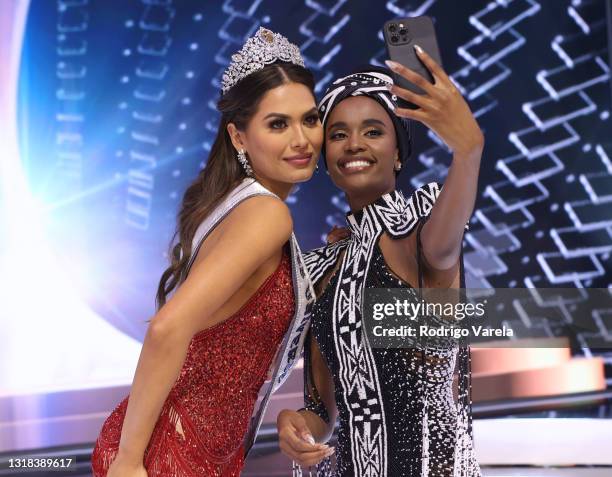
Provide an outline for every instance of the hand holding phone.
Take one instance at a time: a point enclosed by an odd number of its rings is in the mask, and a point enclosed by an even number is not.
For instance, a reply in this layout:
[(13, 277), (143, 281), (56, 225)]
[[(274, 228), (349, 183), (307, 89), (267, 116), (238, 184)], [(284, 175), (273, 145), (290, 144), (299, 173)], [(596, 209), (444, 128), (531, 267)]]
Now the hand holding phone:
[[(384, 37), (389, 59), (412, 70), (434, 84), (434, 78), (429, 70), (416, 54), (415, 49), (416, 44), (421, 47), (441, 66), (441, 59), (432, 18), (425, 16), (404, 18), (387, 21), (383, 27)], [(424, 90), (404, 77), (394, 72), (393, 77), (396, 85), (420, 95), (425, 94)], [(413, 109), (419, 107), (400, 98), (399, 102), (402, 107)]]
[[(418, 72), (419, 66), (413, 65), (414, 69), (394, 61), (387, 62), (397, 80), (395, 84), (389, 86), (389, 90), (410, 107), (401, 105), (394, 111), (397, 116), (417, 121), (425, 125), (441, 139), (453, 153), (463, 158), (473, 158), (480, 159), (484, 145), (484, 137), (476, 120), (467, 103), (455, 85), (436, 60), (428, 51), (416, 44), (410, 47), (414, 56), (418, 59), (418, 64), (427, 71), (430, 76)], [(405, 50), (403, 57), (408, 58)]]

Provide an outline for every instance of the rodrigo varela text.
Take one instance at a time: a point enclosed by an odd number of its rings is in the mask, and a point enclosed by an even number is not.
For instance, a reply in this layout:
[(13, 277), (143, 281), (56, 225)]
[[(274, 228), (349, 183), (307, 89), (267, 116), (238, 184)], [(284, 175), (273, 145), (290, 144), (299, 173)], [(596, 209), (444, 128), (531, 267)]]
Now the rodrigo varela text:
[[(433, 315), (450, 319), (447, 326), (430, 326), (422, 323), (418, 328), (418, 336), (425, 337), (451, 337), (455, 339), (468, 336), (499, 337), (513, 336), (513, 330), (505, 326), (498, 328), (487, 327), (480, 325), (473, 325), (468, 328), (461, 328), (456, 325), (466, 317), (482, 317), (485, 312), (485, 303), (430, 303), (423, 300), (418, 302), (407, 300), (396, 300), (396, 303), (374, 303), (373, 308), (373, 319), (379, 321), (386, 317), (398, 316), (413, 320), (417, 320), (419, 316), (429, 316)], [(377, 324), (373, 329), (374, 336), (403, 337), (417, 337), (417, 328), (404, 325), (387, 328)]]

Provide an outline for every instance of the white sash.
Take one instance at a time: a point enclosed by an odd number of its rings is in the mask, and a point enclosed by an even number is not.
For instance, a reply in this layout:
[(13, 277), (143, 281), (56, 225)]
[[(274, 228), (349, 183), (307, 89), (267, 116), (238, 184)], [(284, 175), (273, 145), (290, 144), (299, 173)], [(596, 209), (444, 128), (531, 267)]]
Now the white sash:
[[(255, 407), (244, 442), (245, 458), (253, 444), (265, 413), (271, 394), (281, 386), (302, 354), (303, 346), (310, 319), (309, 312), (310, 306), (316, 297), (298, 244), (293, 232), (290, 239), (290, 250), (292, 269), (292, 277), (295, 301), (295, 311), (287, 332), (284, 337), (270, 366), (269, 372), (270, 380), (265, 382), (260, 391), (260, 399)], [(252, 178), (246, 178), (235, 188), (228, 195), (199, 226), (196, 231), (192, 243), (192, 253), (185, 272), (186, 277), (200, 248), (205, 240), (216, 226), (238, 205), (243, 201), (253, 196), (264, 195), (278, 197)]]

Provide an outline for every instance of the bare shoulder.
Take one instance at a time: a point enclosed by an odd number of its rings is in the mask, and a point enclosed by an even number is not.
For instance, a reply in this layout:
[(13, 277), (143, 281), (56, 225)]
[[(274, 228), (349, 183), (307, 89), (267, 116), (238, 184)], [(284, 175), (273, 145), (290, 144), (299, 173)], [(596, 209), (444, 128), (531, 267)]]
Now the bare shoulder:
[(249, 235), (258, 234), (262, 234), (268, 238), (278, 240), (281, 244), (287, 241), (291, 234), (293, 227), (293, 221), (288, 207), (280, 198), (264, 195), (260, 195), (247, 198), (235, 207), (222, 223), (221, 231), (223, 235), (230, 235), (247, 233)]
[(159, 312), (160, 316), (171, 317), (170, 322), (190, 338), (196, 332), (219, 322), (230, 315), (222, 309), (238, 292), (250, 297), (250, 284), (243, 289), (249, 280), (257, 273), (266, 272), (269, 260), (278, 260), (282, 246), (286, 243), (291, 233), (292, 223), (287, 206), (279, 198), (259, 196), (247, 199), (238, 205), (226, 216), (215, 230), (213, 239), (208, 238), (185, 280), (170, 299)]

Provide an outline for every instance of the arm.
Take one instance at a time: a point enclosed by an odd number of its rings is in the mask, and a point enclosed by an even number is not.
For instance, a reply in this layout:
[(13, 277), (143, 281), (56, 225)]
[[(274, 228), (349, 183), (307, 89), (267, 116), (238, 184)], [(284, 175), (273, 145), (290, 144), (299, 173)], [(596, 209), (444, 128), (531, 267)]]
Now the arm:
[(302, 466), (307, 467), (318, 463), (323, 459), (333, 454), (334, 449), (322, 443), (328, 441), (333, 433), (337, 412), (335, 400), (333, 379), (316, 343), (309, 333), (308, 349), (305, 355), (304, 372), (306, 408), (299, 411), (287, 410), (280, 411), (277, 421), (280, 448), (283, 453)]
[[(210, 318), (247, 280), (264, 262), (275, 254), (289, 238), (292, 228), (292, 222), (287, 206), (277, 199), (269, 197), (254, 197), (237, 206), (219, 226), (222, 239), (214, 241), (205, 258), (196, 263), (185, 281), (171, 298), (153, 317), (146, 334), (133, 383), (123, 426), (117, 460), (128, 468), (142, 463), (144, 453), (164, 402), (179, 374), (191, 339), (195, 333), (215, 324)], [(119, 470), (114, 469), (116, 475), (126, 475)]]
[(431, 84), (423, 77), (403, 66), (393, 62), (389, 63), (390, 68), (424, 90), (426, 94), (421, 96), (396, 86), (390, 88), (393, 93), (419, 106), (416, 110), (397, 108), (395, 114), (421, 122), (437, 134), (453, 152), (453, 159), (443, 188), (433, 208), (430, 218), (423, 228), (422, 235), (423, 252), (426, 267), (438, 270), (447, 270), (457, 264), (459, 258), (465, 225), (471, 216), (475, 202), (480, 162), (484, 145), (484, 137), (469, 107), (460, 93), (440, 66), (426, 53), (417, 49), (418, 56), (431, 72), (435, 80), (435, 84)]
[[(326, 442), (332, 436), (337, 414), (337, 408), (335, 400), (333, 378), (316, 342), (309, 333), (305, 344), (304, 361), (304, 393), (305, 409), (299, 411), (287, 410), (281, 411), (277, 418), (277, 426), (281, 451), (303, 467), (307, 467), (318, 463), (325, 458), (333, 454), (334, 449), (325, 444), (315, 442)], [(343, 253), (338, 259), (333, 269), (316, 284), (318, 297), (323, 292), (342, 261)]]
[(327, 442), (332, 436), (337, 416), (337, 408), (335, 400), (333, 377), (320, 351), (315, 339), (309, 334), (309, 352), (305, 357), (304, 370), (305, 392), (305, 409), (299, 412), (305, 420), (316, 442)]
[(472, 214), (476, 197), (480, 158), (480, 153), (461, 155), (454, 152), (453, 161), (449, 169), (448, 176), (432, 210), (430, 218), (423, 227), (422, 234), (423, 255), (425, 267), (429, 269), (445, 270), (458, 264), (465, 226)]

